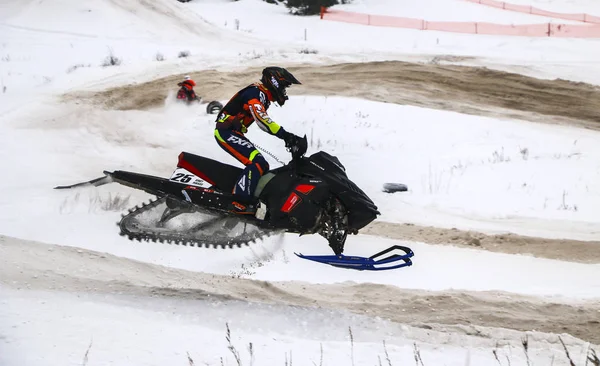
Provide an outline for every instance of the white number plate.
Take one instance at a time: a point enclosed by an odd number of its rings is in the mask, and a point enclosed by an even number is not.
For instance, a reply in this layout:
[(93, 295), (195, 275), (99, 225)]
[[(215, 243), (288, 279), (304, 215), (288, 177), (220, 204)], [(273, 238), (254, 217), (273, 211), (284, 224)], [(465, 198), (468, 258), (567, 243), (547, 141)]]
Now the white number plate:
[(182, 168), (177, 168), (173, 173), (169, 180), (175, 182), (182, 183), (194, 186), (208, 188), (209, 184), (202, 179), (191, 173), (187, 170)]

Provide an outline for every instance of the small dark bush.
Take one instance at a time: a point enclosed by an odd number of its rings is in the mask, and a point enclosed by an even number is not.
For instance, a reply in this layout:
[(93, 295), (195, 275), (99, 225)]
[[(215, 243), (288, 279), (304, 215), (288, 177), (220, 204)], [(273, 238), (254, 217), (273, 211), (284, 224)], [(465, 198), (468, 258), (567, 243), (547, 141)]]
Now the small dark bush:
[(106, 57), (102, 64), (103, 67), (112, 66), (117, 66), (121, 64), (122, 60), (118, 57), (113, 54), (111, 50), (109, 54), (107, 57)]
[(338, 4), (338, 0), (287, 0), (286, 6), (289, 8), (291, 13), (295, 15), (313, 15), (320, 14), (321, 7), (329, 7)]

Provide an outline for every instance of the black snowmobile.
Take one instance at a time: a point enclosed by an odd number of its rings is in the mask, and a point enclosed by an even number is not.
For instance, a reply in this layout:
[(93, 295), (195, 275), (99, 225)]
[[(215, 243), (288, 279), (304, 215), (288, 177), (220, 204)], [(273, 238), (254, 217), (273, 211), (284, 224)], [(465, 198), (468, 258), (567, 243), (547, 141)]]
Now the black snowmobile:
[[(260, 180), (253, 200), (245, 201), (231, 193), (243, 169), (183, 151), (179, 155), (177, 167), (169, 179), (120, 170), (112, 172), (104, 171), (105, 176), (86, 182), (54, 188), (63, 189), (89, 185), (97, 186), (114, 182), (155, 195), (157, 199), (133, 209), (119, 221), (121, 234), (132, 240), (147, 240), (195, 246), (231, 247), (246, 245), (258, 239), (281, 232), (305, 234), (319, 234), (327, 240), (335, 255), (307, 256), (295, 253), (298, 257), (339, 267), (361, 270), (383, 270), (403, 267), (412, 265), (411, 258), (414, 254), (411, 249), (403, 246), (393, 246), (368, 258), (342, 255), (348, 234), (356, 234), (380, 214), (372, 200), (348, 178), (344, 167), (336, 157), (321, 151), (305, 158), (307, 143), (305, 135), (298, 145), (290, 149), (293, 158), (287, 165), (268, 171)], [(384, 258), (377, 259), (391, 252), (395, 252)]]

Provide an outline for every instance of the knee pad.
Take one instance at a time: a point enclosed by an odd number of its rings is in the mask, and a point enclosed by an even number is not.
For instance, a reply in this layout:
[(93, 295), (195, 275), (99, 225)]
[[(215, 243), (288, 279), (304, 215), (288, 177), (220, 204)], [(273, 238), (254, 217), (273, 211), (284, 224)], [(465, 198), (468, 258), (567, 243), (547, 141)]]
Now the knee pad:
[(264, 157), (260, 154), (253, 159), (252, 163), (257, 166), (258, 169), (261, 176), (268, 172), (270, 167), (268, 163)]

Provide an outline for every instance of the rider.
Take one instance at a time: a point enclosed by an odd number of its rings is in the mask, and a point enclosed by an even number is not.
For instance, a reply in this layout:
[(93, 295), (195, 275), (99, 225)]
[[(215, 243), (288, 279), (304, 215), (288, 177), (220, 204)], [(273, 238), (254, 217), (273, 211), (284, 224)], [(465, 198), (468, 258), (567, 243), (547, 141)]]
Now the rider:
[(197, 97), (194, 90), (193, 89), (196, 84), (190, 77), (189, 75), (186, 75), (184, 81), (178, 83), (177, 85), (181, 87), (178, 92), (177, 95), (177, 99), (185, 99), (189, 102), (193, 101), (197, 99)]
[(223, 108), (217, 118), (214, 134), (218, 145), (243, 164), (245, 168), (234, 186), (233, 194), (251, 200), (259, 180), (269, 169), (269, 165), (262, 155), (244, 135), (251, 124), (256, 121), (258, 126), (264, 131), (285, 141), (285, 146), (289, 148), (297, 146), (300, 138), (286, 130), (270, 118), (267, 112), (271, 102), (276, 102), (282, 107), (287, 99), (286, 88), (293, 84), (301, 84), (287, 69), (279, 67), (268, 67), (263, 70), (260, 82), (253, 83), (238, 91)]

